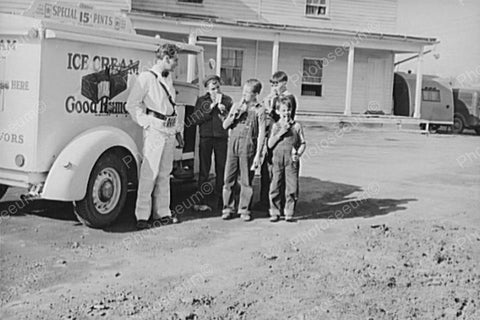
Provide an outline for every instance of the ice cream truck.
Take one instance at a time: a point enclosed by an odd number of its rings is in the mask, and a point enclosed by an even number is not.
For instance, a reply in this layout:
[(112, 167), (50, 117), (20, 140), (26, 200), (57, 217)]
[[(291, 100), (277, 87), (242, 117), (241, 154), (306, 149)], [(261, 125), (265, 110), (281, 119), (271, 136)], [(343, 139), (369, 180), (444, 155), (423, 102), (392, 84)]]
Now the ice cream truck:
[[(125, 16), (98, 11), (87, 7), (41, 3), (33, 8), (30, 16), (0, 14), (0, 199), (9, 187), (25, 187), (27, 197), (73, 202), (76, 216), (88, 226), (103, 227), (115, 221), (125, 205), (127, 192), (136, 189), (142, 147), (142, 129), (132, 121), (125, 108), (129, 91), (138, 73), (149, 69), (154, 63), (154, 52), (160, 43), (169, 41), (158, 38), (137, 35)], [(201, 89), (193, 80), (204, 78), (203, 49), (198, 46), (181, 43), (176, 43), (181, 49), (179, 61), (180, 70), (174, 76), (177, 95), (177, 113), (180, 119), (188, 119)], [(184, 121), (185, 147), (176, 150), (173, 177), (177, 179), (192, 179), (195, 165), (196, 130), (191, 121)]]

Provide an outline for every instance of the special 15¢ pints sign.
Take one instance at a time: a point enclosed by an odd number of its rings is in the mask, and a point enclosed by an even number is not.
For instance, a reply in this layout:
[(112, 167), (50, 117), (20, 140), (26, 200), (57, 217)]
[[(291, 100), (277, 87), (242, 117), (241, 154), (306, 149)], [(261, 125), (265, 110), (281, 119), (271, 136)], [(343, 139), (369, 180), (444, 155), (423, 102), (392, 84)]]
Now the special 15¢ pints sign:
[(98, 10), (80, 3), (78, 6), (63, 2), (45, 3), (41, 1), (35, 1), (29, 9), (27, 10), (26, 15), (32, 16), (38, 18), (43, 18), (50, 19), (69, 24), (87, 26), (104, 29), (114, 30), (129, 33), (133, 33), (133, 29), (129, 20), (126, 18), (111, 12)]

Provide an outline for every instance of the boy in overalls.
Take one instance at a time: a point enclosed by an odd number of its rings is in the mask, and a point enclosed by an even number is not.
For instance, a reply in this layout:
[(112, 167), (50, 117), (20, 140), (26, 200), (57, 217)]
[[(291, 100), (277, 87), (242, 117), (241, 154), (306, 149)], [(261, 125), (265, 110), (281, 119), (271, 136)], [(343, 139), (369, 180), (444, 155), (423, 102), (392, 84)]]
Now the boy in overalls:
[[(297, 122), (292, 119), (292, 105), (290, 99), (284, 97), (280, 99), (278, 112), (280, 116), (279, 121), (274, 124), (268, 141), (268, 147), (272, 149), (272, 177), (269, 194), (270, 204), (270, 221), (276, 222), (280, 219), (280, 215), (283, 209), (285, 217), (285, 221), (292, 222), (299, 189), (299, 159), (305, 150), (306, 144), (302, 126)], [(282, 203), (284, 203), (284, 207), (282, 209)]]
[(265, 110), (263, 106), (257, 102), (257, 96), (261, 91), (262, 85), (257, 79), (250, 79), (244, 84), (242, 102), (233, 106), (223, 123), (223, 127), (230, 130), (227, 150), (227, 154), (223, 192), (223, 203), (222, 218), (226, 220), (231, 218), (237, 211), (235, 205), (235, 197), (232, 192), (239, 176), (240, 190), (240, 194), (238, 204), (238, 212), (244, 221), (251, 221), (250, 209), (253, 192), (252, 183), (255, 169), (260, 166), (262, 147), (264, 143), (265, 135)]
[[(288, 76), (284, 71), (276, 71), (270, 80), (271, 88), (271, 92), (264, 100), (264, 104), (267, 113), (266, 128), (266, 136), (269, 136), (273, 124), (279, 120), (278, 110), (278, 105), (281, 98), (286, 97), (289, 99), (292, 107), (292, 119), (295, 119), (297, 103), (296, 97), (287, 90)], [(267, 149), (267, 142), (263, 151), (265, 155), (261, 168), (261, 177), (260, 200), (255, 206), (258, 209), (262, 211), (267, 211), (269, 207), (269, 189), (271, 181), (271, 150)]]

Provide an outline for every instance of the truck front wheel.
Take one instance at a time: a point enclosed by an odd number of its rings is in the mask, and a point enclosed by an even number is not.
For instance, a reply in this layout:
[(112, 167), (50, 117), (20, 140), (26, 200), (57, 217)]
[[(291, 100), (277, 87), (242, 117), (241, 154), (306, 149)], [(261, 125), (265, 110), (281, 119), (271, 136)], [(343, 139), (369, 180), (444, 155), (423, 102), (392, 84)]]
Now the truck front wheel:
[(8, 189), (8, 186), (0, 184), (0, 198), (1, 200), (7, 191)]
[(455, 114), (454, 116), (454, 120), (452, 129), (453, 133), (457, 134), (461, 134), (463, 131), (465, 126), (464, 121), (462, 116)]
[(105, 153), (96, 163), (92, 171), (88, 182), (86, 195), (83, 200), (74, 202), (74, 208), (77, 218), (83, 223), (88, 226), (96, 228), (101, 228), (109, 225), (117, 219), (124, 207), (127, 195), (127, 187), (128, 183), (127, 168), (119, 158), (113, 153)]

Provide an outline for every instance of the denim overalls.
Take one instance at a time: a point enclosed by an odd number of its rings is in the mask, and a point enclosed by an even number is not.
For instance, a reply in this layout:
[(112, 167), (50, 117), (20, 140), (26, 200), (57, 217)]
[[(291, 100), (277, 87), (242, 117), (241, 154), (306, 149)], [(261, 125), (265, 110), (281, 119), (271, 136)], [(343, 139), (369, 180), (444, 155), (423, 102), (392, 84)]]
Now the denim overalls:
[(284, 212), (285, 216), (292, 217), (294, 212), (296, 202), (298, 198), (299, 183), (299, 162), (292, 162), (292, 152), (294, 148), (297, 150), (301, 143), (299, 133), (294, 124), (288, 132), (284, 134), (282, 138), (274, 147), (272, 151), (272, 180), (271, 180), (269, 197), (270, 201), (270, 216), (279, 216), (282, 209), (282, 202), (285, 202)]
[(250, 107), (235, 122), (230, 131), (227, 154), (223, 192), (224, 210), (232, 213), (236, 212), (233, 190), (239, 175), (240, 189), (240, 194), (238, 206), (238, 214), (250, 214), (250, 206), (253, 194), (252, 179), (253, 181), (254, 171), (250, 170), (255, 156), (259, 131), (259, 113), (264, 109), (258, 104), (254, 107)]

